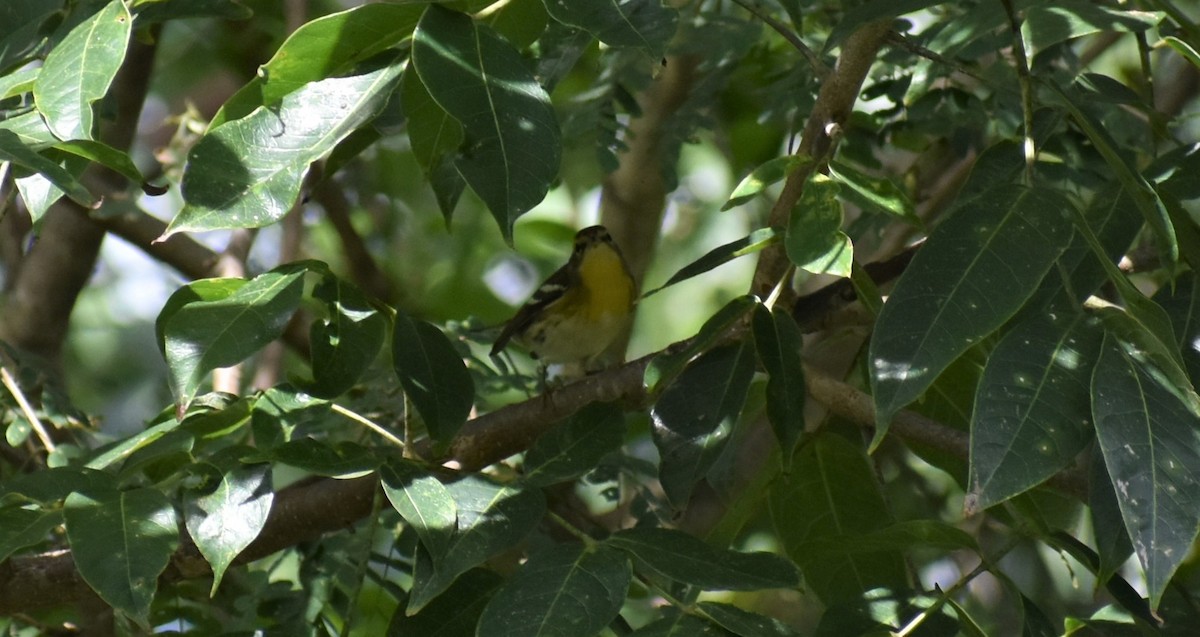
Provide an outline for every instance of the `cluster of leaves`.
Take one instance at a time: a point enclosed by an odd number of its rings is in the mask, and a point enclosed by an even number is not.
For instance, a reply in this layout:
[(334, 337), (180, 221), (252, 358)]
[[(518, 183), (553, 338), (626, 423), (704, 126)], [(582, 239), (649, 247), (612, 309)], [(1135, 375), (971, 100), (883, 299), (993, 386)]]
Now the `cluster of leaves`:
[[(225, 101), (190, 151), (178, 186), (184, 203), (164, 234), (267, 227), (293, 210), (318, 159), (328, 180), (394, 134), (397, 122), (447, 221), (470, 188), (510, 241), (517, 219), (547, 197), (577, 137), (560, 133), (558, 108), (565, 108), (608, 170), (629, 143), (616, 112), (641, 115), (633, 94), (650, 85), (662, 55), (707, 56), (688, 105), (663, 127), (670, 184), (679, 145), (729, 111), (759, 106), (754, 121), (783, 130), (817, 101), (816, 88), (861, 29), (913, 13), (928, 20), (899, 21), (864, 94), (885, 104), (830, 125), (837, 152), (761, 157), (724, 206), (754, 213), (786, 177), (804, 184), (789, 214), (712, 251), (665, 282), (673, 286), (744, 255), (782, 250), (795, 270), (847, 278), (874, 324), (845, 375), (871, 394), (874, 419), (854, 424), (847, 414), (813, 423), (802, 333), (791, 308), (748, 295), (729, 301), (685, 345), (632, 365), (640, 374), (623, 403), (583, 403), (563, 422), (546, 422), (518, 461), (483, 452), (489, 471), (449, 470), (440, 464), (473, 442), (471, 410), (498, 402), (512, 380), (505, 366), (483, 358), (474, 333), (447, 329), (378, 303), (319, 261), (290, 262), (247, 279), (204, 279), (179, 287), (154, 326), (176, 403), (131, 437), (50, 458), (52, 467), (6, 480), (0, 490), (0, 558), (64, 545), (86, 585), (138, 627), (167, 626), (209, 634), (222, 630), (508, 635), (789, 635), (799, 623), (829, 636), (895, 629), (923, 635), (1016, 628), (998, 608), (961, 592), (982, 571), (998, 579), (1028, 634), (1057, 634), (1037, 601), (999, 559), (1026, 537), (1077, 559), (1108, 592), (1112, 605), (1068, 624), (1136, 634), (1196, 625), (1186, 559), (1200, 529), (1200, 421), (1194, 316), (1200, 249), (1190, 207), (1199, 196), (1196, 144), (1152, 106), (1150, 54), (1199, 65), (1200, 27), (1166, 0), (1147, 13), (1086, 2), (868, 2), (845, 9), (832, 2), (806, 15), (745, 4), (672, 10), (656, 0), (517, 0), (365, 4), (308, 21), (288, 37), (252, 80)], [(90, 161), (145, 184), (129, 154), (97, 140), (97, 116), (131, 41), (156, 24), (190, 17), (249, 18), (238, 1), (114, 0), (59, 7), (23, 0), (0, 7), (21, 27), (0, 33), (0, 174), (12, 179), (34, 224), (63, 196), (87, 210), (102, 205), (79, 177)], [(374, 495), (361, 532), (314, 539), (301, 522), (272, 515), (288, 484), (299, 494), (317, 478), (366, 479)], [(242, 363), (285, 334), (295, 316), (312, 316), (303, 368), (286, 383), (242, 398), (203, 392), (213, 371)], [(915, 206), (927, 193), (884, 177), (888, 148), (900, 148), (945, 165), (971, 157), (972, 171), (940, 208)], [(1084, 73), (1075, 46), (1098, 33), (1132, 39), (1145, 60), (1140, 93), (1104, 75)], [(1007, 544), (966, 532), (943, 509), (950, 495), (921, 506), (879, 477), (926, 489), (938, 469), (965, 491), (966, 510), (1006, 529)], [(928, 236), (885, 301), (857, 255), (915, 233)], [(910, 408), (965, 443), (957, 456), (908, 431), (903, 446), (888, 432)], [(1141, 283), (1161, 285), (1150, 299), (1115, 265), (1140, 236), (1159, 258)], [(944, 593), (920, 577), (946, 555), (970, 556), (982, 566)], [(1081, 457), (1088, 467), (1086, 503), (1053, 499), (1044, 482), (1069, 483)], [(194, 547), (212, 571), (212, 584), (197, 588), (178, 561)], [(821, 609), (819, 619), (777, 609), (801, 587)], [(696, 501), (723, 501), (718, 522), (687, 526)], [(1089, 516), (1092, 546), (1048, 507)], [(1120, 570), (1132, 554), (1145, 574), (1145, 599)], [(771, 96), (757, 103), (730, 93), (755, 82)], [(760, 25), (794, 36), (814, 64), (802, 79), (797, 44)], [(700, 47), (714, 32), (731, 36), (718, 47)], [(775, 591), (744, 598), (713, 591)], [(916, 471), (915, 453), (937, 469)], [(903, 181), (935, 181), (913, 170)], [(602, 70), (579, 71), (584, 56)]]

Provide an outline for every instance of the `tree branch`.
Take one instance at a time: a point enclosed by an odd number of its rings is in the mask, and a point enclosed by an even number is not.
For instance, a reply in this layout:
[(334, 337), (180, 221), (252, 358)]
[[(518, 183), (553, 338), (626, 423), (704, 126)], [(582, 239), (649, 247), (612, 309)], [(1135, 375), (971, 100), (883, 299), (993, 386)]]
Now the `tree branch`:
[[(779, 197), (771, 210), (769, 224), (776, 227), (785, 227), (792, 209), (799, 200), (808, 178), (833, 151), (837, 130), (848, 120), (867, 74), (890, 30), (890, 25), (886, 20), (863, 26), (845, 41), (833, 72), (823, 82), (813, 109), (806, 123), (796, 155), (812, 157), (814, 161), (798, 168), (790, 174)], [(765, 299), (788, 268), (788, 261), (782, 245), (776, 245), (762, 252), (750, 291)]]

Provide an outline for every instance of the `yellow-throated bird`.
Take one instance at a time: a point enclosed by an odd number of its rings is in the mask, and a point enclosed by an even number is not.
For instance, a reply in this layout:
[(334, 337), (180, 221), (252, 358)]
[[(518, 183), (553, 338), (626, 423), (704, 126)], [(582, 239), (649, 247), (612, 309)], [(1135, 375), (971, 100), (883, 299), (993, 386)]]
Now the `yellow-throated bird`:
[(491, 351), (494, 356), (504, 349), (511, 339), (529, 350), (531, 356), (545, 364), (579, 364), (583, 370), (590, 370), (599, 355), (607, 349), (629, 324), (636, 296), (636, 286), (625, 260), (606, 228), (593, 225), (580, 231), (575, 235), (573, 251), (567, 263), (549, 277), (505, 326)]

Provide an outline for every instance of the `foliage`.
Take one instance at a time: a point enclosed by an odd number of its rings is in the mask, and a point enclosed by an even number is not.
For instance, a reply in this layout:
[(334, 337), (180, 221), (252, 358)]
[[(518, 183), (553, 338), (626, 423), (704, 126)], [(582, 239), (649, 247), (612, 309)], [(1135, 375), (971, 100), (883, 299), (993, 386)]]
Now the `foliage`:
[[(1171, 0), (762, 2), (541, 0), (370, 3), (244, 0), (10, 0), (0, 5), (0, 184), (6, 301), (0, 308), (5, 435), (0, 491), (0, 624), (14, 635), (56, 630), (69, 621), (124, 633), (591, 635), (1184, 634), (1199, 622), (1193, 549), (1200, 531), (1200, 416), (1198, 326), (1200, 14)], [(582, 379), (552, 379), (545, 394), (534, 364), (520, 354), (486, 357), (496, 324), (564, 257), (574, 229), (593, 220), (596, 193), (605, 222), (644, 278), (632, 351), (647, 355)], [(103, 266), (79, 294), (108, 232), (190, 279), (140, 271), (139, 289), (170, 283), (150, 323), (119, 318), (138, 298)], [(143, 110), (174, 114), (170, 128), (137, 122)], [(93, 592), (115, 613), (96, 617)], [(132, 403), (139, 385), (155, 398)]]

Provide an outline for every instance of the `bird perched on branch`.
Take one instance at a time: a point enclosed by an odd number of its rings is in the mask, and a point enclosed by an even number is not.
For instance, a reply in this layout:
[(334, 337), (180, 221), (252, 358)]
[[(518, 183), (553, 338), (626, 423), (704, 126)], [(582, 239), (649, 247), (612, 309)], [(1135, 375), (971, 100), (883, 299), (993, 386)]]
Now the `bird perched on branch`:
[(579, 231), (575, 236), (573, 251), (568, 261), (548, 278), (505, 326), (491, 351), (492, 356), (499, 354), (512, 339), (527, 349), (531, 356), (545, 365), (578, 365), (581, 372), (594, 370), (600, 356), (624, 331), (630, 322), (637, 293), (635, 282), (621, 252), (604, 226), (592, 226)]

